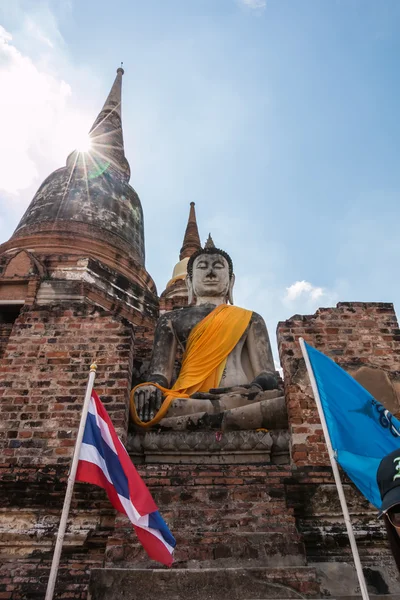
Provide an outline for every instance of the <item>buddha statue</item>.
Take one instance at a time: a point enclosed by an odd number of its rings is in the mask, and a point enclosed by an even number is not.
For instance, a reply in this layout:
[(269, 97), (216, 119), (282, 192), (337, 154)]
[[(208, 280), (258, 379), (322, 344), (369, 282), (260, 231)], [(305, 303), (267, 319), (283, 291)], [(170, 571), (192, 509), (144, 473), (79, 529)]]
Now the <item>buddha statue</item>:
[[(286, 427), (286, 412), (282, 391), (279, 390), (267, 328), (260, 314), (233, 306), (233, 290), (235, 279), (232, 260), (226, 252), (215, 247), (210, 237), (204, 249), (199, 249), (190, 257), (187, 267), (188, 306), (164, 314), (160, 317), (156, 328), (149, 376), (146, 383), (136, 386), (131, 392), (131, 414), (136, 425), (147, 429), (156, 425), (164, 429), (183, 430), (200, 428), (233, 429), (249, 429)], [(171, 387), (178, 346), (183, 350), (183, 357), (181, 369), (175, 384)]]

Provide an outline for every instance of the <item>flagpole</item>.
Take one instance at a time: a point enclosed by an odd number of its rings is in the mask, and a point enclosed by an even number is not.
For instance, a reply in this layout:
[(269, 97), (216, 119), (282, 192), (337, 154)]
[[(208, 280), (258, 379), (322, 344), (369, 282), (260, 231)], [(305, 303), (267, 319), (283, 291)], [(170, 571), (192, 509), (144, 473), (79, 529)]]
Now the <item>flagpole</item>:
[(68, 478), (68, 483), (61, 516), (52, 562), (46, 593), (45, 600), (52, 600), (56, 581), (67, 522), (79, 458), (80, 450), (83, 438), (90, 401), (96, 374), (97, 365), (94, 362), (90, 367), (90, 371), (84, 400), (79, 427), (72, 461)]
[(352, 552), (358, 579), (363, 600), (369, 600), (369, 595), (367, 589), (357, 546), (353, 530), (346, 500), (334, 452), (321, 401), (318, 388), (313, 370), (303, 338), (299, 338), (301, 348), (310, 380), (322, 427), (327, 447), (333, 473), (338, 493)]

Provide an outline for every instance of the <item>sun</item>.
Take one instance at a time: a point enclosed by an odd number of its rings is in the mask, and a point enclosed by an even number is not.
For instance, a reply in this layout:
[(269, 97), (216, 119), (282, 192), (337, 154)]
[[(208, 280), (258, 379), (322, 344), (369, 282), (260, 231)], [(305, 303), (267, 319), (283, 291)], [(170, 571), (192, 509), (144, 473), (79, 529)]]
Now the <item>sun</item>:
[(78, 141), (77, 148), (80, 153), (86, 153), (90, 151), (91, 147), (91, 138), (87, 135), (83, 135)]

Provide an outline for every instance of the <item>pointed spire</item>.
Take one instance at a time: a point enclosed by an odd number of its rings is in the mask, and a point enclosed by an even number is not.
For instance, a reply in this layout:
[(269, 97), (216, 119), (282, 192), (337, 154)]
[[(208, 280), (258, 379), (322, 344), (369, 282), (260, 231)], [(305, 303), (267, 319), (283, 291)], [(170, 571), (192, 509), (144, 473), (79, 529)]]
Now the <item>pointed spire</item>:
[[(87, 152), (100, 172), (107, 170), (113, 171), (125, 180), (128, 181), (130, 177), (130, 167), (125, 155), (122, 129), (121, 110), (122, 77), (124, 73), (123, 67), (117, 68), (117, 74), (108, 96), (101, 110), (89, 132), (90, 143), (90, 147)], [(85, 162), (85, 166), (90, 162), (87, 160), (83, 161), (79, 160), (79, 154), (77, 162), (77, 151), (75, 151), (68, 157), (67, 166), (72, 166), (78, 162), (77, 166), (81, 166), (81, 162)]]
[(185, 258), (189, 258), (196, 251), (201, 248), (200, 240), (196, 218), (195, 207), (195, 203), (191, 201), (190, 205), (190, 209), (188, 221), (185, 233), (182, 247), (180, 253), (180, 260), (183, 260)]
[(206, 249), (211, 248), (215, 248), (215, 245), (212, 238), (210, 232), (209, 235), (204, 247)]
[(101, 110), (90, 131), (91, 134), (101, 123), (106, 115), (103, 115), (103, 113), (111, 112), (115, 112), (121, 118), (121, 107), (122, 85), (122, 78), (124, 71), (122, 67), (117, 68), (117, 75), (115, 79), (109, 94)]

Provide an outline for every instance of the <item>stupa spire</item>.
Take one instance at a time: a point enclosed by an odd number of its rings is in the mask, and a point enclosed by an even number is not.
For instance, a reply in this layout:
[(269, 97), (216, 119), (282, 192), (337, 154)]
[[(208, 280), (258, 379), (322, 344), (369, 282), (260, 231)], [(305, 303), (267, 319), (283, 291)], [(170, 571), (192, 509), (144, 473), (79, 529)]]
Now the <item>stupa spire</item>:
[(191, 201), (190, 205), (190, 209), (188, 221), (185, 233), (182, 247), (180, 253), (180, 261), (185, 258), (189, 258), (194, 252), (201, 248), (200, 240), (196, 218), (195, 207), (195, 203)]
[[(104, 118), (108, 112), (115, 112), (121, 119), (121, 109), (122, 87), (122, 77), (124, 73), (124, 69), (120, 66), (117, 70), (117, 74), (108, 96), (103, 106), (90, 131), (91, 134), (102, 122)], [(104, 116), (103, 113), (107, 113)]]
[[(130, 179), (130, 169), (129, 164), (125, 156), (122, 126), (121, 112), (122, 78), (124, 71), (122, 67), (119, 67), (113, 84), (106, 100), (100, 112), (94, 122), (89, 133), (90, 146), (87, 151), (93, 160), (92, 162), (102, 171), (106, 169), (113, 171), (127, 181)], [(82, 166), (83, 161), (78, 149), (69, 156), (67, 162), (67, 166)]]
[(184, 281), (187, 274), (187, 266), (189, 259), (197, 250), (201, 249), (200, 238), (196, 218), (195, 207), (195, 203), (191, 201), (190, 206), (189, 216), (181, 250), (179, 257), (179, 262), (175, 265), (171, 279), (167, 284), (166, 288), (161, 297), (170, 298), (176, 296), (187, 298), (187, 290)]
[(207, 240), (204, 247), (205, 249), (214, 248), (215, 248), (215, 245), (210, 233), (209, 234)]

